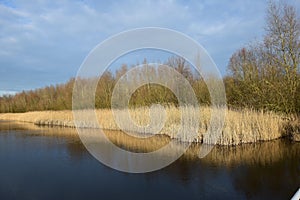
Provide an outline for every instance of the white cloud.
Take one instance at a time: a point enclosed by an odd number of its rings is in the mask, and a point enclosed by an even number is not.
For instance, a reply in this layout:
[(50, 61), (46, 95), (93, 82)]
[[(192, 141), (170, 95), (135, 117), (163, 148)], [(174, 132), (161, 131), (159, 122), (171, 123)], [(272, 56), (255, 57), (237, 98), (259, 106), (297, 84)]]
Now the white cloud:
[(17, 93), (17, 91), (12, 91), (4, 90), (0, 90), (0, 97), (4, 96), (5, 95), (13, 95)]
[[(97, 44), (113, 34), (132, 28), (148, 26), (157, 26), (175, 29), (191, 36), (204, 45), (216, 60), (217, 64), (223, 68), (223, 73), (230, 55), (240, 46), (251, 40), (256, 36), (261, 36), (266, 2), (258, 0), (244, 0), (223, 1), (211, 0), (199, 1), (195, 0), (183, 1), (162, 0), (154, 1), (149, 0), (141, 1), (130, 0), (126, 1), (105, 1), (87, 0), (83, 1), (63, 0), (59, 1), (37, 0), (17, 0), (5, 5), (0, 4), (0, 67), (6, 71), (20, 69), (24, 71), (33, 71), (29, 81), (37, 80), (39, 84), (45, 78), (40, 74), (35, 74), (36, 71), (43, 72), (53, 77), (53, 82), (60, 82), (74, 76), (82, 61), (89, 51)], [(8, 75), (0, 73), (0, 88), (8, 84), (1, 84), (2, 77)], [(61, 73), (63, 78), (57, 79), (57, 72), (59, 68)], [(24, 85), (28, 83), (24, 79)]]

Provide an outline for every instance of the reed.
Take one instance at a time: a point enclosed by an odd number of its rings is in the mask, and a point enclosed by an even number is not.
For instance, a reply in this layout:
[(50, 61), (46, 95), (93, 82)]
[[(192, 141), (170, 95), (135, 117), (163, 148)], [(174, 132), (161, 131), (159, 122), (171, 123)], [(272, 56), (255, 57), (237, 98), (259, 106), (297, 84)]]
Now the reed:
[[(226, 116), (224, 126), (220, 137), (217, 144), (222, 145), (238, 145), (244, 143), (254, 143), (260, 141), (267, 141), (276, 139), (285, 136), (284, 127), (289, 119), (289, 117), (272, 112), (257, 111), (246, 109), (239, 111), (229, 110), (226, 111)], [(73, 115), (72, 111), (39, 111), (23, 113), (8, 113), (0, 114), (0, 120), (12, 120), (33, 123), (39, 125), (59, 126), (70, 127), (75, 127)], [(210, 139), (205, 140), (205, 134), (209, 134), (213, 131), (214, 125), (210, 126), (211, 114), (212, 111), (210, 107), (202, 107), (198, 108), (190, 107), (186, 107), (184, 113), (187, 114), (192, 112), (198, 116), (199, 116), (199, 124), (194, 124), (190, 121), (184, 122), (189, 128), (189, 130), (195, 130), (197, 125), (199, 129), (197, 134), (197, 138), (192, 141), (195, 142), (210, 144)], [(177, 132), (180, 126), (181, 121), (181, 113), (179, 109), (173, 106), (165, 107), (166, 119), (164, 125), (160, 131), (156, 133), (168, 136), (173, 139), (176, 139), (180, 141), (187, 141), (191, 142), (190, 133), (188, 132), (184, 133), (182, 138), (177, 136)], [(134, 133), (149, 133), (149, 129), (141, 129), (140, 126), (145, 126), (151, 122), (149, 108), (145, 107), (133, 108), (129, 110), (131, 118), (138, 126), (127, 126), (125, 130)], [(101, 128), (108, 130), (120, 130), (114, 119), (113, 112), (109, 109), (100, 109), (95, 111)], [(98, 126), (89, 123), (88, 116), (85, 121), (80, 122), (80, 127), (93, 128)], [(155, 120), (159, 121), (161, 118), (160, 110), (153, 109), (153, 116), (157, 116)], [(87, 110), (80, 110), (79, 113), (83, 116), (87, 116)], [(115, 115), (122, 115), (123, 110), (117, 110)], [(182, 118), (186, 118), (183, 114)]]

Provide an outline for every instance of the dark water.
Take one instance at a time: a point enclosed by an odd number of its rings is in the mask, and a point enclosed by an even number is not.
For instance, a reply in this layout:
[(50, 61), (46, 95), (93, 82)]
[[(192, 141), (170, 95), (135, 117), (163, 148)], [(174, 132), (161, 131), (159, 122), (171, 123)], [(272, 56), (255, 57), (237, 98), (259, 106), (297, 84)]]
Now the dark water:
[(193, 146), (188, 152), (173, 164), (159, 171), (143, 174), (129, 174), (116, 171), (101, 164), (89, 154), (80, 141), (73, 129), (51, 128), (40, 128), (25, 124), (17, 124), (9, 122), (0, 122), (0, 200), (13, 199), (126, 199), (251, 199), (290, 199), (300, 186), (300, 144), (287, 141), (277, 141), (253, 145), (245, 145), (237, 147), (216, 147), (204, 160), (197, 157), (197, 146)]

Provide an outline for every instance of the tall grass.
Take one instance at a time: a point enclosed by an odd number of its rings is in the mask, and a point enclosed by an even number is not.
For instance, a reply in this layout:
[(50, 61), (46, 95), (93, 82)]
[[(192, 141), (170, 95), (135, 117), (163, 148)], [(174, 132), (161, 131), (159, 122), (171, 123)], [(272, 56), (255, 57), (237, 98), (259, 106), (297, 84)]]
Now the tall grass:
[[(256, 111), (248, 109), (245, 109), (240, 111), (228, 110), (226, 115), (225, 122), (222, 132), (217, 144), (224, 145), (236, 145), (244, 143), (252, 143), (260, 141), (267, 141), (276, 139), (284, 136), (283, 129), (284, 125), (287, 121), (288, 117), (271, 112)], [(0, 120), (14, 120), (33, 123), (41, 125), (61, 126), (70, 127), (75, 127), (72, 111), (35, 111), (37, 112), (17, 113), (10, 113), (0, 114)], [(189, 132), (183, 133), (184, 137), (178, 138), (177, 132), (180, 126), (181, 120), (181, 111), (177, 108), (172, 106), (170, 107), (166, 107), (166, 120), (164, 125), (160, 131), (155, 134), (161, 134), (180, 141), (190, 141)], [(205, 137), (205, 134), (210, 134), (214, 129), (214, 125), (210, 126), (211, 114), (212, 110), (208, 107), (201, 107), (197, 109), (193, 107), (188, 107), (186, 113), (192, 112), (198, 116), (199, 116), (199, 128), (197, 138), (192, 141), (196, 142), (210, 144), (211, 142), (210, 137)], [(126, 126), (126, 131), (138, 133), (144, 133), (145, 130), (150, 131), (147, 129), (141, 129), (139, 126), (145, 126), (150, 123), (149, 108), (145, 107), (131, 109), (129, 110), (131, 118), (138, 126), (131, 126)], [(114, 119), (112, 111), (108, 109), (100, 109), (95, 111), (100, 125), (104, 130), (120, 130)], [(98, 126), (89, 123), (91, 119), (87, 119), (79, 123), (81, 127), (94, 128)], [(195, 130), (197, 125), (189, 122), (184, 122), (189, 126), (189, 130)], [(79, 110), (80, 114), (83, 116), (87, 115), (87, 110)], [(154, 109), (153, 116), (161, 116), (161, 113)], [(116, 111), (117, 115), (122, 115), (123, 110)]]

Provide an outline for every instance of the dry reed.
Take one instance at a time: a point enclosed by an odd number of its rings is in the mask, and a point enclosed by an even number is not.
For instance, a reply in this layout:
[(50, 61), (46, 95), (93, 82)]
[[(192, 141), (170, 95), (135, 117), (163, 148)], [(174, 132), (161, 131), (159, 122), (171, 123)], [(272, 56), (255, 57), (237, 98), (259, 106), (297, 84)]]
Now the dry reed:
[[(282, 128), (287, 121), (287, 117), (271, 112), (256, 111), (246, 109), (239, 111), (227, 110), (225, 121), (221, 136), (218, 140), (217, 144), (222, 145), (236, 145), (244, 143), (252, 143), (260, 141), (267, 141), (276, 139), (283, 136)], [(75, 127), (72, 111), (35, 111), (37, 112), (17, 113), (8, 113), (0, 114), (0, 120), (11, 120), (34, 123), (40, 125), (60, 126), (69, 127)], [(166, 120), (164, 125), (160, 131), (156, 134), (162, 134), (181, 141), (190, 141), (189, 133), (183, 133), (184, 137), (178, 138), (177, 134), (181, 121), (181, 113), (179, 109), (175, 107), (166, 107)], [(198, 109), (191, 107), (186, 109), (187, 113), (192, 112), (198, 116), (199, 116), (199, 125), (198, 137), (192, 141), (209, 144), (210, 140), (204, 140), (205, 134), (209, 134), (213, 129), (214, 125), (210, 126), (211, 114), (211, 109), (208, 107), (202, 107)], [(96, 110), (96, 114), (101, 127), (106, 130), (120, 130), (114, 119), (112, 111), (108, 109), (102, 109), (100, 110)], [(150, 123), (149, 108), (136, 108), (129, 110), (132, 120), (139, 126), (144, 126)], [(80, 123), (81, 127), (94, 128), (94, 125), (90, 124), (88, 118)], [(126, 129), (131, 132), (143, 132), (143, 129), (128, 126)], [(185, 122), (190, 129), (188, 130), (196, 130), (197, 124), (192, 124), (189, 122)], [(80, 115), (86, 115), (87, 111), (82, 109)], [(154, 108), (154, 116), (161, 116), (161, 113), (157, 113)], [(124, 111), (120, 110), (116, 112), (119, 114)]]

